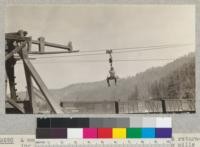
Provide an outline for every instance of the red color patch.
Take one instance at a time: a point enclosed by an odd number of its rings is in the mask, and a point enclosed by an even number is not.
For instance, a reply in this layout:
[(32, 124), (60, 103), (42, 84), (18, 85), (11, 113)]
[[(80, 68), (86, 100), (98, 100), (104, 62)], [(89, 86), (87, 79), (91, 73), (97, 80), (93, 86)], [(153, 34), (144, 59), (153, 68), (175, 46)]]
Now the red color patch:
[(98, 138), (112, 138), (112, 128), (98, 128)]

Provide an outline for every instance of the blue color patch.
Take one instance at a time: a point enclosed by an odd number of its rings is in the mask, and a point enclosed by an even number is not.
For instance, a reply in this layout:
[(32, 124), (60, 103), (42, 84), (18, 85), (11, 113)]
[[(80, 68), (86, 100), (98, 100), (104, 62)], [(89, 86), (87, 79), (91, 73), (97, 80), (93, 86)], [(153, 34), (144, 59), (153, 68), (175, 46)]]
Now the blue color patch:
[(142, 138), (155, 138), (155, 128), (142, 128)]

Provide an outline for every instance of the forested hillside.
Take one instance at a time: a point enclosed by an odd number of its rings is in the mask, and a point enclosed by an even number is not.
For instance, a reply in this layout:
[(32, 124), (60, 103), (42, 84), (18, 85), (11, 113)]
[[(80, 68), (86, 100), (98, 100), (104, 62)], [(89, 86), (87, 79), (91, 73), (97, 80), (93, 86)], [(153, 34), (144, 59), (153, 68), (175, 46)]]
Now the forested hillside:
[(194, 58), (191, 58), (188, 62), (179, 67), (174, 71), (170, 73), (166, 76), (157, 81), (156, 81), (151, 85), (150, 92), (151, 96), (155, 98), (159, 98), (176, 99), (174, 98), (183, 99), (194, 98), (195, 96), (195, 62)]

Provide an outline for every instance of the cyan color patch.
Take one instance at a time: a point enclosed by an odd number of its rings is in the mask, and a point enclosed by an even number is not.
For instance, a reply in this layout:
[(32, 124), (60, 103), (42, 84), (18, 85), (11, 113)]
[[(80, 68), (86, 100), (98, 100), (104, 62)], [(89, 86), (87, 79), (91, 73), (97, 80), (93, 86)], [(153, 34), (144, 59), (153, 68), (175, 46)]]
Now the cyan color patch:
[(155, 138), (155, 128), (142, 128), (142, 138)]

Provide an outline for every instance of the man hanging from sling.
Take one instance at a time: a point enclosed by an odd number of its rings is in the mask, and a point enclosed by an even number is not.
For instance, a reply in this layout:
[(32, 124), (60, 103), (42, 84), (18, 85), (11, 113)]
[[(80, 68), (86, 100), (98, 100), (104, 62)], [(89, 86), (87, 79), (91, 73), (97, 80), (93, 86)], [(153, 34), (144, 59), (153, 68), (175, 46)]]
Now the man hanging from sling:
[(107, 77), (107, 83), (109, 88), (110, 86), (110, 80), (114, 80), (115, 82), (115, 86), (117, 83), (117, 79), (114, 68), (112, 65), (113, 59), (112, 61), (112, 57), (111, 53), (112, 55), (112, 50), (106, 50), (106, 53), (110, 55), (109, 62), (110, 64), (109, 77)]

